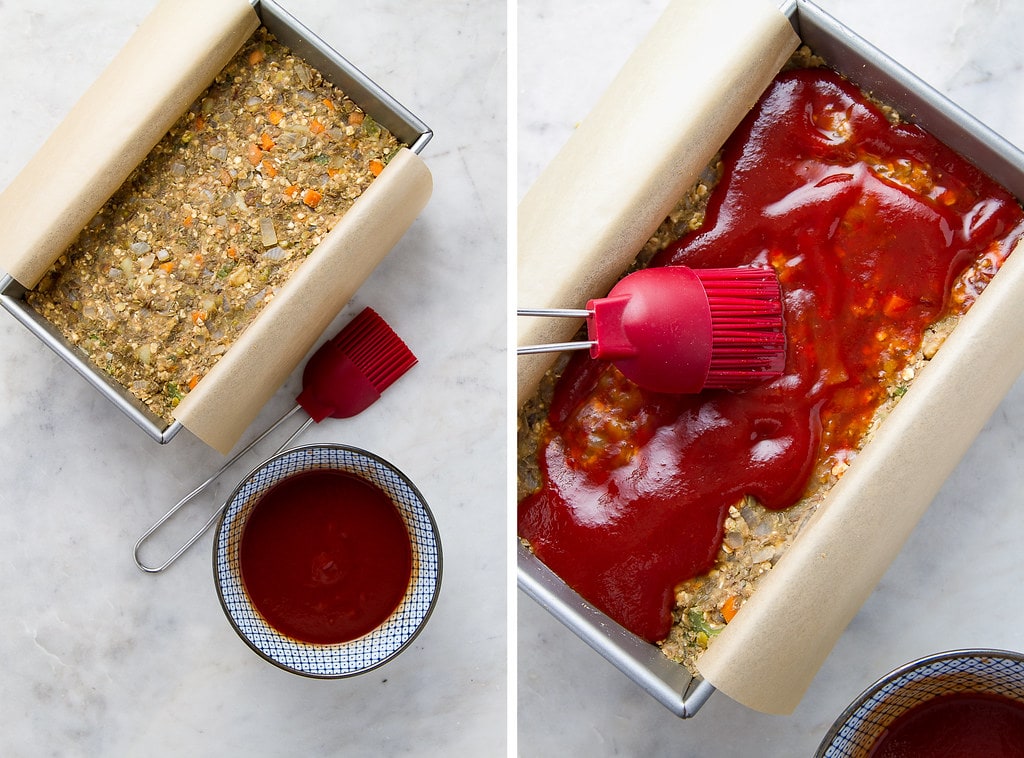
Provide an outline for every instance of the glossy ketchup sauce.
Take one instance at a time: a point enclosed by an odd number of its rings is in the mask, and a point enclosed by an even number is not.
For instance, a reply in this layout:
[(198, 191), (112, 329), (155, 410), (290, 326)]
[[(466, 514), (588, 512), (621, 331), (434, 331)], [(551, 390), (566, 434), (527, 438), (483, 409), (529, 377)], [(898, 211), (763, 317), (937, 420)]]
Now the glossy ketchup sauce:
[[(729, 506), (749, 494), (771, 509), (786, 509), (802, 496), (817, 466), (828, 468), (851, 459), (874, 413), (919, 347), (926, 327), (947, 314), (964, 310), (999, 266), (1022, 229), (1022, 210), (1007, 192), (916, 126), (894, 125), (854, 87), (830, 71), (815, 69), (781, 74), (730, 139), (723, 153), (723, 177), (712, 195), (702, 228), (661, 252), (652, 264), (724, 268), (749, 264), (773, 266), (782, 283), (788, 344), (785, 375), (775, 381), (744, 392), (709, 391), (693, 396), (658, 395), (636, 388), (610, 365), (576, 354), (556, 387), (540, 451), (541, 489), (520, 502), (518, 527), (539, 558), (582, 595), (638, 635), (654, 642), (668, 635), (675, 585), (712, 567)], [(970, 287), (953, 284), (969, 266), (975, 271)]]
[(412, 548), (404, 522), (391, 499), (381, 489), (350, 473), (328, 469), (307, 471), (286, 478), (269, 489), (254, 506), (242, 534), (239, 557), (244, 587), (253, 605), (276, 630), (299, 641), (332, 645), (356, 639), (372, 631), (390, 616), (404, 596), (411, 578)]
[(939, 696), (915, 706), (898, 717), (875, 742), (866, 755), (870, 758), (1017, 758), (1024, 755), (1024, 703), (1001, 695), (964, 692)]

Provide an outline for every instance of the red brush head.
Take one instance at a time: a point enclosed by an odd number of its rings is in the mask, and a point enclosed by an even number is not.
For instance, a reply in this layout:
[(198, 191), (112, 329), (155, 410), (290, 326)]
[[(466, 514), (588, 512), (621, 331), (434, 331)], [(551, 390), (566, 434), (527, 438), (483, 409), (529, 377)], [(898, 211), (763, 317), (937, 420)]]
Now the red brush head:
[(649, 390), (670, 393), (695, 393), (707, 388), (740, 389), (781, 375), (785, 361), (785, 342), (780, 285), (773, 270), (760, 268), (714, 269), (695, 270), (684, 267), (664, 267), (641, 270), (621, 279), (606, 298), (589, 301), (588, 328), (592, 357), (610, 360), (628, 379)]
[(303, 374), (303, 389), (296, 400), (317, 424), (326, 417), (347, 418), (358, 414), (374, 403), (387, 388), (418, 361), (402, 340), (380, 316), (370, 308), (365, 308), (332, 339), (322, 345), (308, 361)]

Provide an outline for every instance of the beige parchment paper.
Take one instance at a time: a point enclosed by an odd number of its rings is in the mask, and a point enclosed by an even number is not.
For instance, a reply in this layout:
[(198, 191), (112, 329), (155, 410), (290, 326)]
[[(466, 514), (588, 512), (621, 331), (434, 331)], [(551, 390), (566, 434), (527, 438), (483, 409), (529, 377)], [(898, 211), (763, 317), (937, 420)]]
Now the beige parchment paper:
[(75, 240), (82, 229), (258, 27), (259, 19), (248, 0), (162, 0), (140, 25), (108, 67), (90, 87), (0, 197), (0, 226), (4, 231), (4, 243), (0, 248), (0, 267), (28, 289), (34, 287), (57, 258)]
[[(0, 266), (27, 288), (33, 287), (186, 109), (197, 99), (257, 28), (260, 20), (248, 0), (162, 0), (0, 198), (0, 226), (5, 232), (4, 246), (0, 246)], [(226, 454), (262, 408), (424, 207), (433, 189), (430, 171), (415, 154), (405, 148), (396, 155), (247, 330), (175, 410), (174, 417), (202, 441)]]
[(792, 713), (837, 640), (879, 581), (944, 482), (1024, 368), (1024, 352), (1020, 348), (1019, 327), (1024, 321), (1024, 243), (1018, 245), (996, 276), (857, 457), (794, 542), (742, 608), (697, 662), (699, 672), (718, 689), (748, 707), (770, 714)]
[[(518, 210), (518, 308), (583, 308), (589, 298), (604, 296), (754, 103), (800, 42), (785, 16), (769, 0), (673, 0), (598, 102), (521, 201)], [(518, 345), (569, 341), (582, 322), (571, 319), (518, 318)], [(520, 403), (531, 396), (556, 355), (542, 354), (518, 357), (518, 391)]]
[(174, 417), (205, 443), (226, 454), (269, 399), (292, 372), (359, 287), (409, 227), (430, 198), (433, 178), (421, 158), (405, 147), (398, 152), (282, 288), (255, 321), (175, 409)]
[[(700, 675), (731, 698), (755, 710), (777, 714), (792, 713), (838, 639), (895, 558), (932, 499), (1024, 368), (1024, 351), (1019, 349), (1019, 324), (1024, 323), (1024, 248), (1021, 244), (858, 456), (780, 561), (697, 662)], [(757, 0), (729, 0), (721, 3), (675, 0), (598, 104), (521, 203), (519, 210), (519, 307), (582, 307), (590, 297), (602, 296), (626, 267), (673, 203), (722, 144), (798, 43), (778, 9)], [(577, 331), (578, 321), (519, 319), (519, 344), (566, 341)], [(519, 356), (519, 401), (530, 397), (553, 356)], [(676, 73), (694, 70), (689, 56), (711, 38), (729, 43), (698, 78)], [(644, 140), (620, 140), (621, 131), (644, 135)]]

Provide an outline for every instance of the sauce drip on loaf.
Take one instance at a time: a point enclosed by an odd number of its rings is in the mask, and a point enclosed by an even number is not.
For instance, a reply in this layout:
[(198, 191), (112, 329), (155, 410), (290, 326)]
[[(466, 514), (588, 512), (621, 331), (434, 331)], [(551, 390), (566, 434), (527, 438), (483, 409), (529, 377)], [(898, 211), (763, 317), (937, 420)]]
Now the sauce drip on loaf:
[(519, 502), (518, 530), (540, 559), (582, 595), (639, 636), (654, 642), (665, 638), (671, 626), (674, 587), (712, 567), (722, 539), (722, 524), (729, 506), (750, 495), (770, 509), (786, 509), (801, 498), (816, 467), (844, 465), (856, 452), (877, 410), (897, 384), (931, 323), (964, 312), (996, 271), (1024, 229), (1024, 213), (1010, 194), (916, 125), (894, 124), (855, 87), (824, 68), (781, 73), (723, 151), (724, 174), (709, 202), (704, 227), (664, 249), (651, 264), (698, 267), (772, 266), (783, 287), (788, 347), (785, 375), (746, 392), (706, 391), (698, 395), (663, 395), (640, 390), (609, 365), (577, 354), (556, 386), (540, 447), (541, 488)]

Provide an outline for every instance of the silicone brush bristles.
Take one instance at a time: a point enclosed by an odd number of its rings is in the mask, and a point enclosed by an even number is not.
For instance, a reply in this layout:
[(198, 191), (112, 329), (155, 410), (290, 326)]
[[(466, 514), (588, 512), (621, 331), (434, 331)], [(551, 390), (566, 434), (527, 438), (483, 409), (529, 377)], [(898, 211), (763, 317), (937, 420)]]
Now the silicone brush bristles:
[(740, 389), (778, 376), (783, 372), (785, 361), (785, 339), (781, 290), (775, 273), (771, 269), (741, 268), (694, 270), (706, 290), (712, 323), (712, 351), (709, 371), (705, 383), (705, 388)]
[(417, 359), (405, 343), (380, 315), (368, 306), (354, 318), (332, 341), (360, 370), (380, 394), (417, 363)]
[(587, 317), (588, 341), (521, 347), (518, 351), (531, 353), (583, 348), (589, 350), (590, 358), (610, 361), (626, 378), (648, 391), (689, 395), (707, 389), (742, 389), (782, 375), (785, 366), (786, 352), (781, 285), (771, 268), (693, 269), (683, 266), (663, 266), (638, 270), (620, 279), (605, 297), (588, 300), (585, 310), (544, 309), (520, 311), (520, 315)]

